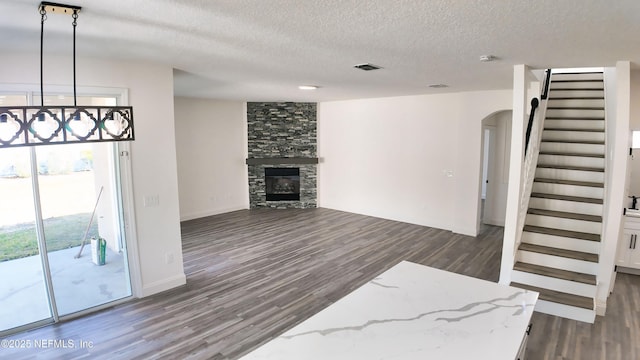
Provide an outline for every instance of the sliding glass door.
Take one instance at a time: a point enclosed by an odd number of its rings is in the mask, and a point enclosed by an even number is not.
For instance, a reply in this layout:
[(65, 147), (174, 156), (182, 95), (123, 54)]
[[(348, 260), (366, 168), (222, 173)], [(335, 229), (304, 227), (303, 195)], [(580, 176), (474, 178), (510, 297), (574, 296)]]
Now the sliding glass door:
[(131, 295), (117, 208), (113, 195), (117, 192), (114, 185), (108, 159), (114, 145), (109, 143), (44, 146), (36, 149), (39, 173), (39, 189), (48, 259), (58, 315), (64, 316)]
[[(131, 296), (121, 195), (118, 143), (102, 143), (50, 145), (27, 148), (0, 149), (0, 251), (0, 323), (0, 335), (33, 325), (50, 322)], [(78, 97), (78, 105), (116, 105), (114, 97)], [(70, 103), (62, 96), (45, 96), (45, 104)], [(41, 99), (33, 97), (34, 102), (39, 103)]]
[(47, 287), (43, 273), (43, 266), (40, 247), (38, 241), (32, 182), (30, 149), (24, 148), (0, 149), (0, 280), (0, 331), (22, 326), (26, 324), (51, 321), (52, 315)]

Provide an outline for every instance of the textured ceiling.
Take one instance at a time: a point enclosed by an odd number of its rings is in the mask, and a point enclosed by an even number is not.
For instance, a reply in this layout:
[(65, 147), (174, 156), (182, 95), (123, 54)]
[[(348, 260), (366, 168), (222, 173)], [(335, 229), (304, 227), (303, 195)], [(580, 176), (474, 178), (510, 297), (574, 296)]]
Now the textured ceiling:
[[(68, 3), (82, 5), (78, 28), (78, 55), (150, 61), (169, 65), (175, 69), (175, 91), (177, 95), (255, 101), (277, 100), (314, 101), (511, 88), (513, 64), (527, 64), (535, 68), (597, 66), (612, 66), (618, 60), (628, 60), (640, 65), (640, 1), (636, 0), (370, 0), (104, 0), (76, 0)], [(0, 49), (4, 52), (13, 51), (38, 53), (40, 20), (37, 10), (38, 0), (1, 0), (0, 5)], [(45, 23), (46, 53), (70, 52), (70, 17), (52, 14)], [(384, 69), (370, 72), (354, 69), (353, 65), (366, 62), (376, 64)], [(479, 55), (494, 54), (499, 60), (489, 63), (479, 63)], [(306, 92), (296, 89), (301, 84), (319, 85), (320, 89)], [(430, 89), (428, 84), (448, 83), (447, 89)]]

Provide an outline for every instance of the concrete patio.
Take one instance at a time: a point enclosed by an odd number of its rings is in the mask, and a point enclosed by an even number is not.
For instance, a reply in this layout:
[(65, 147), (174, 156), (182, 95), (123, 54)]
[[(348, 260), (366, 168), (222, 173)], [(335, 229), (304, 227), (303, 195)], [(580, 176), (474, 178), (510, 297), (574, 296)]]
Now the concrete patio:
[[(55, 296), (59, 315), (62, 316), (120, 299), (131, 294), (130, 284), (123, 260), (123, 254), (114, 252), (107, 248), (105, 265), (97, 266), (91, 261), (91, 245), (87, 243), (80, 258), (74, 259), (79, 250), (79, 246), (49, 253), (49, 259), (52, 275)], [(51, 317), (45, 288), (39, 256), (31, 256), (19, 259), (0, 262), (0, 273), (2, 277), (0, 285), (0, 331), (2, 331)]]

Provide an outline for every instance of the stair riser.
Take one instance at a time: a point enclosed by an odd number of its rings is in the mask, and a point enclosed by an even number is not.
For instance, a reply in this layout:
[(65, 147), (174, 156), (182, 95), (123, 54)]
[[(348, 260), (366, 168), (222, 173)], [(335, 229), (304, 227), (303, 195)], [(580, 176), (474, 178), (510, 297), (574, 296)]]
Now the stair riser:
[(529, 202), (529, 207), (547, 210), (559, 211), (602, 216), (602, 204), (595, 204), (560, 200), (536, 198), (531, 198)]
[(552, 155), (540, 154), (538, 160), (538, 164), (546, 165), (565, 166), (576, 166), (583, 167), (600, 168), (604, 169), (605, 163), (605, 159), (603, 158), (586, 157), (576, 156)]
[(552, 81), (549, 88), (552, 96), (556, 96), (554, 91), (552, 90), (557, 89), (604, 89), (604, 85), (603, 81), (596, 81), (574, 82), (554, 82)]
[(546, 115), (548, 117), (569, 117), (576, 118), (574, 117), (597, 118), (603, 118), (605, 115), (605, 111), (601, 109), (594, 110), (588, 109), (555, 109), (547, 108)]
[(603, 120), (574, 120), (546, 119), (544, 125), (547, 128), (577, 129), (584, 129), (603, 130), (605, 129), (605, 125)]
[(601, 223), (579, 220), (562, 218), (540, 215), (526, 214), (525, 224), (535, 226), (557, 229), (573, 231), (596, 234), (600, 234), (602, 227)]
[(535, 172), (535, 176), (539, 178), (545, 178), (563, 180), (579, 181), (596, 182), (604, 182), (604, 173), (602, 172), (585, 171), (577, 170), (558, 169), (546, 168), (537, 168)]
[(563, 80), (598, 80), (602, 81), (604, 78), (603, 72), (594, 72), (592, 73), (552, 73), (552, 80), (556, 81)]
[(595, 317), (596, 315), (595, 310), (591, 310), (560, 304), (550, 302), (543, 300), (539, 300), (536, 304), (535, 311), (551, 315), (560, 317), (584, 322), (593, 324), (595, 321)]
[(605, 154), (605, 149), (604, 145), (590, 144), (561, 143), (541, 142), (540, 147), (540, 151), (545, 152), (560, 152), (575, 153), (598, 154)]
[(597, 97), (601, 98), (604, 97), (604, 90), (556, 90), (552, 92), (552, 97), (559, 97), (566, 98), (573, 97), (577, 98), (586, 97)]
[(602, 199), (604, 191), (603, 188), (590, 187), (584, 186), (569, 185), (548, 183), (534, 182), (533, 187), (533, 192), (539, 193), (554, 194), (572, 196), (595, 198)]
[(601, 142), (605, 141), (605, 136), (604, 132), (580, 132), (574, 131), (554, 130), (556, 131), (548, 130), (544, 130), (542, 136), (542, 141), (548, 140), (563, 141), (586, 141), (591, 142), (596, 141)]
[(537, 233), (525, 231), (522, 235), (522, 242), (536, 245), (559, 248), (568, 250), (598, 254), (600, 250), (600, 243), (595, 241), (584, 240)]
[(596, 286), (547, 276), (515, 270), (512, 273), (511, 281), (522, 284), (567, 293), (586, 297), (595, 298), (596, 292)]
[(533, 252), (518, 250), (516, 254), (516, 261), (521, 261), (527, 263), (555, 268), (570, 271), (578, 272), (593, 275), (597, 275), (597, 263), (550, 255)]
[[(596, 107), (604, 107), (605, 105), (604, 99), (548, 99), (548, 107), (589, 107), (587, 108)], [(553, 96), (556, 97), (555, 93)]]

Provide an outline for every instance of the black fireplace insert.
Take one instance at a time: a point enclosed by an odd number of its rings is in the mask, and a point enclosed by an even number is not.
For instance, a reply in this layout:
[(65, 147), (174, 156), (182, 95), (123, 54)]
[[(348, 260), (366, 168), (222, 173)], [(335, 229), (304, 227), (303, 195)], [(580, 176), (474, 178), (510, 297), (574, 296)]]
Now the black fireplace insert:
[(266, 200), (269, 201), (300, 201), (300, 175), (299, 168), (265, 168)]

